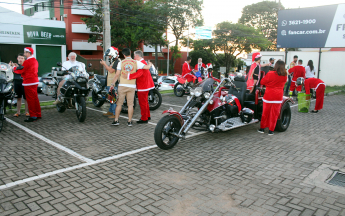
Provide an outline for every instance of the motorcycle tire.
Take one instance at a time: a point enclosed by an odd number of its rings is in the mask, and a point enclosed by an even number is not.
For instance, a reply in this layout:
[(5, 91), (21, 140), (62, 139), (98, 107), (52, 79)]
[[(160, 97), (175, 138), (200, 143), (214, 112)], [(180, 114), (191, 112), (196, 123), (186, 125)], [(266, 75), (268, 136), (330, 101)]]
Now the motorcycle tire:
[[(128, 113), (128, 109), (127, 102), (123, 104), (122, 107), (121, 112), (124, 113)], [(134, 110), (136, 106), (136, 102), (137, 104), (136, 100), (137, 101), (136, 99), (136, 95), (134, 99), (133, 110)]]
[(4, 123), (5, 119), (4, 114), (0, 114), (0, 132), (1, 132), (4, 125)]
[[(172, 116), (168, 115), (166, 116), (165, 116), (161, 119), (160, 120), (155, 128), (154, 135), (155, 142), (157, 146), (161, 149), (166, 150), (171, 149), (176, 145), (180, 138), (172, 135), (169, 135), (169, 132), (173, 132), (178, 133), (181, 128), (181, 124), (179, 120), (176, 116)], [(167, 139), (168, 137), (168, 141), (166, 142), (163, 140)]]
[[(174, 92), (175, 96), (180, 97), (182, 97), (185, 93), (185, 91), (182, 85), (183, 84), (178, 83), (176, 84), (175, 84), (174, 88)], [(179, 87), (180, 85), (183, 90), (179, 90), (177, 89), (178, 85)]]
[(153, 89), (153, 93), (155, 100), (153, 101), (155, 101), (159, 100), (158, 101), (157, 103), (151, 103), (149, 100), (149, 104), (150, 110), (154, 110), (158, 109), (161, 105), (162, 101), (162, 97), (160, 92), (156, 89)]
[(97, 95), (93, 90), (92, 92), (92, 102), (95, 107), (101, 107), (104, 103), (105, 101), (104, 100), (100, 100)]
[(285, 103), (282, 108), (281, 111), (281, 118), (277, 120), (276, 127), (275, 126), (275, 131), (283, 132), (287, 130), (289, 126), (291, 119), (291, 111), (289, 103)]
[(61, 113), (65, 112), (66, 108), (64, 105), (58, 104), (56, 106), (58, 112)]
[(81, 98), (77, 98), (78, 108), (78, 110), (76, 110), (76, 114), (79, 121), (80, 122), (84, 122), (86, 118), (86, 105), (85, 98), (83, 97), (79, 97)]

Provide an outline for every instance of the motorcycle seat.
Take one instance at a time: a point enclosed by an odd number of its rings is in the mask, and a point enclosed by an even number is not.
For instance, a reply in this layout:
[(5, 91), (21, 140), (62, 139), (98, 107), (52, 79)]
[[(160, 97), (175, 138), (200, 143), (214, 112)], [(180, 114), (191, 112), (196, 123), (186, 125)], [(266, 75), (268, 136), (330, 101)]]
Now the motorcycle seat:
[(236, 90), (232, 85), (229, 89), (228, 94), (231, 94), (235, 96), (239, 99), (240, 102), (242, 107), (244, 107), (244, 102), (246, 98), (246, 90), (247, 86), (244, 77), (236, 79), (236, 76), (233, 82), (235, 84), (236, 88)]
[(102, 86), (106, 86), (106, 76), (98, 75), (96, 75), (97, 79), (100, 81)]

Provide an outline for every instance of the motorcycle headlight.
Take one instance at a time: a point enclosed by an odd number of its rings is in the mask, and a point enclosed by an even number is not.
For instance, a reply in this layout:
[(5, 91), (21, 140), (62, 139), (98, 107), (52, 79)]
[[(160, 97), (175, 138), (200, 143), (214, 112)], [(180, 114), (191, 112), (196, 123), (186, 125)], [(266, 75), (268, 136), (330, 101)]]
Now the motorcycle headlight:
[(204, 93), (204, 95), (205, 99), (209, 99), (211, 94), (208, 92)]
[(198, 97), (202, 95), (202, 88), (200, 87), (198, 87), (194, 89), (195, 96)]
[(190, 95), (193, 95), (191, 96), (195, 95), (195, 89), (190, 89)]
[(79, 79), (78, 77), (76, 81), (79, 82), (86, 82), (87, 81), (86, 78), (83, 78), (79, 77)]

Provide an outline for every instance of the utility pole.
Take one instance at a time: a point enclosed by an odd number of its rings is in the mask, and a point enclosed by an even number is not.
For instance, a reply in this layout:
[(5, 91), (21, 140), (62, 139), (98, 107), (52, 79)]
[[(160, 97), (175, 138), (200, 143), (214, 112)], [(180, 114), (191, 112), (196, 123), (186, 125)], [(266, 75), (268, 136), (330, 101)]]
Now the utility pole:
[[(104, 0), (102, 1), (103, 17), (103, 54), (111, 45), (111, 33), (110, 19), (110, 15), (109, 0)], [(106, 74), (106, 70), (104, 67), (103, 73), (104, 75)], [(103, 60), (107, 61), (107, 57)]]
[(189, 54), (189, 29), (190, 31), (189, 26), (189, 22), (188, 24), (188, 35), (187, 48), (187, 58)]

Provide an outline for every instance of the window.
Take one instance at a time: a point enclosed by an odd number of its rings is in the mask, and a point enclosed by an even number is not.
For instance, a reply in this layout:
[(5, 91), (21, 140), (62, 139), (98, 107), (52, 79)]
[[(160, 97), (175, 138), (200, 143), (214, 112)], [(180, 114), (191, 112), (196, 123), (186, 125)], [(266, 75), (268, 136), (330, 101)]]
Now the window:
[(80, 53), (80, 55), (93, 55), (93, 51), (83, 50), (81, 50)]
[(143, 55), (145, 56), (149, 56), (149, 53), (148, 52), (144, 52)]

